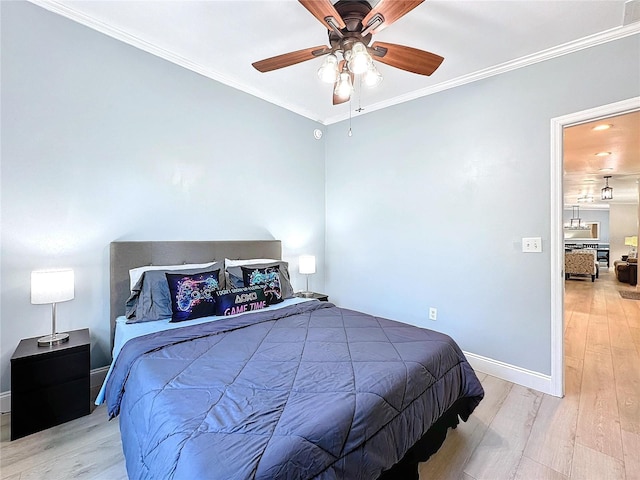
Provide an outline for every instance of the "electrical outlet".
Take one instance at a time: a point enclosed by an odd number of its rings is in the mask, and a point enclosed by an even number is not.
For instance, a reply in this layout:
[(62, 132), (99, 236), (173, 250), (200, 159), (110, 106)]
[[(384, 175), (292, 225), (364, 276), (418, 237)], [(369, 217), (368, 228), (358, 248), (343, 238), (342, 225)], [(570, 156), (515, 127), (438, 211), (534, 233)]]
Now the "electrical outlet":
[(433, 307), (430, 307), (429, 310), (429, 319), (435, 321), (437, 320), (437, 308)]
[(522, 238), (522, 251), (529, 253), (535, 253), (542, 252), (542, 246), (541, 237), (530, 237), (526, 238)]

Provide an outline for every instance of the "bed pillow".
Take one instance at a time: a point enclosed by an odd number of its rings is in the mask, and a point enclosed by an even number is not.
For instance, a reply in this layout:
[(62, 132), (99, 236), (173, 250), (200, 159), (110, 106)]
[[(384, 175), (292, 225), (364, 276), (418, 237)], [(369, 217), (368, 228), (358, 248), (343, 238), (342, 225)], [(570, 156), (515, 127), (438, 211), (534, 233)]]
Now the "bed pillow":
[(191, 274), (169, 273), (165, 273), (168, 286), (170, 292), (172, 311), (171, 322), (180, 322), (197, 318), (216, 315), (216, 291), (220, 288), (219, 279), (220, 269), (199, 273)]
[(222, 286), (224, 277), (222, 273), (222, 263), (215, 262), (212, 267), (196, 269), (172, 270), (151, 270), (144, 272), (135, 286), (133, 291), (126, 303), (125, 314), (127, 319), (127, 323), (137, 323), (160, 320), (172, 317), (172, 307), (171, 296), (168, 285), (166, 275), (167, 272), (171, 273), (190, 274), (201, 273), (213, 270), (219, 270), (218, 284)]
[(225, 268), (245, 265), (256, 264), (263, 264), (277, 262), (280, 260), (274, 259), (235, 259), (237, 260), (225, 258)]
[(258, 286), (263, 289), (268, 305), (280, 303), (284, 300), (282, 292), (282, 283), (279, 269), (277, 266), (261, 268), (256, 268), (252, 266), (242, 266), (243, 278), (244, 283), (246, 287), (254, 286)]
[(245, 283), (243, 269), (244, 267), (248, 270), (263, 269), (270, 267), (278, 267), (281, 294), (281, 298), (284, 299), (292, 298), (294, 293), (293, 288), (290, 281), (290, 277), (288, 269), (288, 263), (284, 261), (275, 261), (262, 264), (252, 264), (241, 266), (227, 267), (227, 288), (237, 288), (251, 285)]
[(215, 293), (216, 297), (216, 315), (224, 316), (229, 315), (262, 309), (267, 306), (267, 303), (263, 288), (260, 286), (255, 286), (251, 287), (245, 287), (227, 290), (220, 290)]
[(129, 270), (130, 282), (130, 290), (133, 291), (140, 278), (146, 271), (155, 270), (163, 270), (167, 271), (172, 270), (177, 270), (196, 269), (213, 267), (212, 266), (217, 262), (213, 261), (212, 262), (193, 264), (171, 265), (158, 266), (156, 265), (149, 265), (135, 268)]

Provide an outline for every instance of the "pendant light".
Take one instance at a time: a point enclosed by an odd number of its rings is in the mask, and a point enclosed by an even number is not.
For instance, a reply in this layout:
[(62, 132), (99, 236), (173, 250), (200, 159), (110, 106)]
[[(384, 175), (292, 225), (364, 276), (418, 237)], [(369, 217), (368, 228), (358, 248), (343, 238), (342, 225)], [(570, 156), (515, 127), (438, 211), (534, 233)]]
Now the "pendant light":
[(610, 176), (611, 175), (603, 177), (605, 178), (605, 185), (606, 186), (601, 189), (601, 199), (604, 200), (609, 200), (613, 199), (613, 188), (609, 186), (608, 181), (608, 179), (612, 177)]
[(580, 229), (582, 225), (581, 224), (581, 220), (579, 210), (579, 206), (575, 205), (577, 206), (572, 206), (572, 217), (570, 221), (569, 226), (571, 228)]

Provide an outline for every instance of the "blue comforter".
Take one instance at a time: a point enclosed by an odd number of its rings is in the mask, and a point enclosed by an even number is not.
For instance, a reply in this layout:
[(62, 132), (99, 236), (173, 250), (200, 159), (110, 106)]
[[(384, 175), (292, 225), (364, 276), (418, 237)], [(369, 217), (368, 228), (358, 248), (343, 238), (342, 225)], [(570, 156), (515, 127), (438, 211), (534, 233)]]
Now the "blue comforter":
[(106, 387), (109, 416), (120, 415), (120, 426), (128, 473), (131, 479), (374, 479), (401, 459), (439, 417), (459, 399), (468, 398), (467, 409), (460, 415), (465, 420), (483, 396), (483, 389), (458, 346), (444, 334), (340, 308), (326, 302), (306, 302), (277, 310), (260, 312), (152, 334), (129, 341), (119, 355)]

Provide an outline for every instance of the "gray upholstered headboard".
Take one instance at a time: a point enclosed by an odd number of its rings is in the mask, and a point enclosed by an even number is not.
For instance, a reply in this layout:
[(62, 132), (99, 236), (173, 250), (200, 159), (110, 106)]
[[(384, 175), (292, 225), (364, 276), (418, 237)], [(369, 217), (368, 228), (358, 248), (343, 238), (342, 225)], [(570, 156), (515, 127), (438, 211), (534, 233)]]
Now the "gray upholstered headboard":
[(281, 259), (282, 252), (280, 240), (258, 240), (256, 241), (133, 241), (111, 242), (110, 247), (110, 307), (111, 341), (113, 343), (116, 317), (124, 315), (126, 301), (130, 294), (129, 269), (147, 265), (174, 265), (188, 263), (203, 263), (208, 261), (230, 259), (268, 258)]

